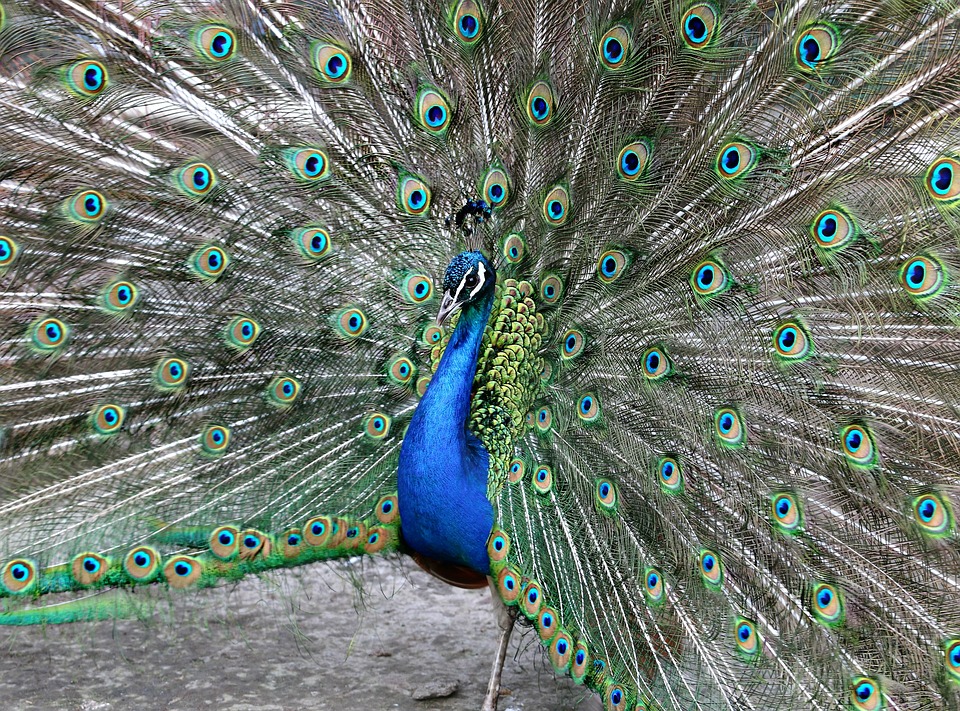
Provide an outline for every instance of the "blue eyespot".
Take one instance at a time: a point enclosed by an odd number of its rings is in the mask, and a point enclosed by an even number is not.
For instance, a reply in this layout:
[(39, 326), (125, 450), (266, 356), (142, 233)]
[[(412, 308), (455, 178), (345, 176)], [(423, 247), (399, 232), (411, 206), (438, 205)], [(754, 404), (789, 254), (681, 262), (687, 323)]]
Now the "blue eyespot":
[(219, 534), (218, 539), (219, 543), (224, 546), (231, 546), (234, 541), (234, 536), (231, 532), (224, 530)]
[(257, 548), (260, 544), (260, 540), (256, 537), (251, 535), (246, 535), (243, 542), (245, 547), (252, 549)]
[(605, 59), (611, 64), (615, 64), (619, 63), (623, 56), (623, 47), (620, 41), (614, 37), (608, 37), (603, 44)]
[(479, 29), (479, 24), (473, 15), (466, 14), (460, 18), (459, 25), (461, 34), (466, 38), (471, 38), (475, 37)]
[(133, 561), (136, 566), (141, 568), (145, 568), (149, 566), (151, 562), (149, 555), (141, 551), (136, 553), (133, 557)]
[(538, 590), (534, 589), (531, 589), (528, 594), (528, 600), (531, 604), (535, 604), (539, 598)]
[(719, 427), (721, 431), (725, 434), (730, 432), (732, 428), (734, 423), (734, 419), (732, 415), (728, 413), (724, 413), (719, 419)]
[(584, 665), (586, 658), (586, 653), (582, 650), (578, 650), (575, 656), (576, 664), (579, 665)]
[(102, 87), (103, 81), (103, 70), (96, 64), (90, 64), (84, 69), (83, 78), (83, 82), (84, 88), (93, 93)]
[(85, 571), (92, 574), (95, 573), (100, 569), (101, 565), (100, 561), (92, 557), (85, 557), (82, 562), (82, 566)]
[(565, 639), (558, 639), (555, 648), (559, 655), (564, 655), (568, 649), (568, 645)]
[(233, 44), (233, 38), (226, 32), (220, 31), (215, 34), (210, 45), (210, 53), (217, 58), (224, 58), (230, 54)]
[(531, 104), (531, 108), (535, 118), (541, 121), (547, 117), (549, 110), (548, 102), (543, 97), (535, 97)]
[(648, 588), (655, 588), (659, 581), (659, 576), (655, 573), (651, 573), (647, 579), (647, 584)]
[(311, 527), (311, 533), (315, 536), (319, 537), (325, 532), (325, 528), (324, 524), (319, 522), (315, 522)]
[(707, 555), (703, 557), (702, 563), (704, 571), (708, 572), (712, 571), (716, 563), (715, 558), (711, 555)]
[(393, 507), (393, 503), (388, 500), (383, 502), (381, 506), (381, 510), (384, 514), (388, 514), (392, 511)]
[(337, 79), (343, 76), (347, 69), (348, 64), (345, 57), (342, 53), (337, 53), (332, 55), (328, 58), (325, 66), (326, 74), (332, 79)]
[(287, 544), (292, 547), (299, 546), (301, 542), (301, 536), (294, 534), (290, 534), (287, 539)]
[(30, 573), (29, 569), (25, 566), (21, 564), (14, 564), (10, 569), (11, 575), (15, 580), (20, 581), (24, 580), (29, 577)]
[(178, 576), (185, 577), (190, 575), (193, 569), (191, 564), (185, 561), (178, 561), (174, 567), (174, 571)]
[(557, 220), (561, 219), (564, 214), (564, 206), (562, 202), (558, 200), (551, 200), (548, 204), (548, 210), (552, 219)]

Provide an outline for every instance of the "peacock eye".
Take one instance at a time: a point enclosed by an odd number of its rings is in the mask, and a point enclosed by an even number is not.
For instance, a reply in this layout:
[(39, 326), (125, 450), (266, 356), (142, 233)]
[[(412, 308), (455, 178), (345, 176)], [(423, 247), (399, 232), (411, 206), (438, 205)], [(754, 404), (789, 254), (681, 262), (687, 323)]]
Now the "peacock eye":
[(471, 274), (466, 277), (465, 282), (466, 286), (471, 288), (475, 287), (478, 283), (478, 279), (476, 275)]

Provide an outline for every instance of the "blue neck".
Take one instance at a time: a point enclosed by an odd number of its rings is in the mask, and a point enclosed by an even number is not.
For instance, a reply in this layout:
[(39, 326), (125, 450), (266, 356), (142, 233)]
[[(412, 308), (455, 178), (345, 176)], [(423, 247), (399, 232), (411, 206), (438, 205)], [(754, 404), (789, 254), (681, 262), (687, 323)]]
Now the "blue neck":
[(401, 524), (404, 540), (422, 555), (445, 562), (465, 565), (484, 574), (490, 572), (486, 546), (493, 520), (492, 506), (486, 496), (489, 456), (480, 441), (467, 430), (473, 384), (481, 341), (492, 307), (494, 294), (492, 288), (487, 296), (464, 307), (457, 326), (444, 352), (441, 362), (412, 418), (401, 448), (398, 476), (398, 494)]

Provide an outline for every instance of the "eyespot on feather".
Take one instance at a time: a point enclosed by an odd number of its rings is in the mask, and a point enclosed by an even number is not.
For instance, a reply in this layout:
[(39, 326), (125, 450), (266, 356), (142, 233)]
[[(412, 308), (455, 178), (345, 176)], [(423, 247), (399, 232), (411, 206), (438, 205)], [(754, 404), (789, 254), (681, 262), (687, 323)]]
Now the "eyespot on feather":
[(629, 49), (630, 37), (628, 28), (622, 25), (616, 25), (607, 32), (601, 39), (598, 45), (598, 51), (601, 63), (604, 68), (614, 71), (624, 67)]
[(841, 430), (842, 451), (848, 462), (859, 467), (871, 467), (877, 462), (877, 454), (871, 433), (865, 425), (859, 424), (853, 424), (845, 427)]
[(102, 193), (91, 189), (87, 189), (79, 192), (67, 201), (65, 209), (67, 217), (78, 224), (91, 225), (100, 222), (107, 212), (109, 203)]
[(910, 503), (910, 510), (915, 523), (922, 534), (931, 538), (942, 538), (950, 536), (954, 529), (954, 515), (949, 499), (937, 492), (927, 492), (913, 498)]
[(275, 405), (283, 407), (293, 404), (299, 395), (301, 387), (299, 381), (292, 377), (288, 376), (278, 376), (272, 380), (268, 387), (267, 391), (268, 397)]
[(560, 299), (563, 293), (563, 283), (559, 276), (552, 274), (546, 274), (542, 280), (540, 286), (540, 295), (544, 303), (548, 305), (556, 304)]
[(520, 601), (520, 611), (531, 621), (536, 620), (543, 602), (542, 588), (535, 581), (529, 580), (524, 587)]
[(89, 586), (94, 585), (100, 581), (109, 570), (109, 561), (99, 554), (92, 552), (86, 552), (75, 556), (71, 562), (70, 568), (72, 576), (76, 583), (83, 586)]
[(352, 61), (349, 53), (337, 46), (327, 43), (318, 41), (313, 44), (311, 50), (311, 60), (318, 77), (325, 83), (338, 84), (346, 82), (350, 78), (352, 71)]
[(159, 553), (150, 546), (138, 546), (127, 553), (123, 561), (123, 568), (129, 578), (136, 583), (146, 583), (152, 581), (160, 570), (161, 559)]
[(960, 683), (960, 639), (948, 639), (944, 644), (944, 665), (951, 679), (955, 683)]
[(14, 264), (20, 252), (20, 248), (18, 243), (10, 237), (0, 236), (0, 276)]
[(587, 644), (583, 641), (579, 640), (574, 648), (573, 657), (572, 657), (570, 673), (575, 683), (582, 684), (586, 681), (588, 673), (591, 669), (593, 660)]
[(845, 613), (843, 598), (839, 589), (833, 585), (821, 582), (813, 585), (812, 589), (810, 609), (817, 621), (828, 627), (837, 627), (843, 625)]
[(511, 264), (517, 264), (522, 260), (526, 252), (526, 243), (522, 234), (518, 233), (511, 233), (503, 240), (502, 253), (507, 262)]
[(810, 72), (821, 69), (824, 64), (834, 57), (839, 47), (839, 36), (835, 28), (826, 24), (817, 24), (808, 27), (799, 33), (794, 49), (794, 56), (798, 67), (803, 71)]
[(417, 118), (420, 126), (429, 133), (438, 136), (444, 136), (450, 125), (452, 111), (448, 101), (437, 89), (430, 87), (424, 87), (419, 90), (416, 100)]
[(307, 521), (303, 529), (303, 536), (308, 545), (316, 547), (326, 547), (329, 540), (332, 536), (334, 531), (333, 523), (330, 517), (326, 516), (318, 516)]
[(565, 631), (560, 629), (550, 643), (549, 652), (550, 660), (557, 674), (564, 674), (569, 671), (573, 657), (574, 646), (570, 635)]
[(719, 590), (723, 583), (724, 574), (721, 560), (718, 554), (709, 549), (701, 549), (699, 556), (699, 566), (701, 577), (706, 587), (713, 590)]
[(296, 178), (302, 181), (309, 182), (322, 181), (330, 176), (330, 165), (326, 153), (317, 147), (302, 147), (304, 148), (286, 150), (285, 158), (287, 165)]
[(226, 339), (228, 344), (239, 350), (245, 350), (252, 346), (258, 337), (261, 331), (259, 323), (250, 317), (244, 316), (237, 316), (230, 321), (226, 329)]
[(714, 417), (714, 430), (720, 444), (727, 448), (738, 448), (745, 444), (746, 438), (746, 431), (739, 413), (734, 408), (726, 407), (716, 411)]
[(110, 403), (98, 406), (91, 412), (91, 423), (96, 432), (103, 435), (109, 435), (117, 433), (122, 427), (126, 416), (126, 412), (124, 408), (118, 405)]
[(742, 141), (734, 141), (724, 145), (718, 154), (716, 165), (716, 172), (723, 180), (731, 180), (743, 177), (755, 166), (758, 156), (757, 150), (749, 144)]
[(556, 611), (547, 606), (543, 606), (537, 615), (536, 620), (536, 625), (538, 636), (543, 644), (548, 643), (556, 633), (558, 627)]
[(597, 396), (593, 393), (585, 393), (579, 400), (577, 404), (577, 414), (579, 419), (585, 423), (595, 423), (600, 419), (601, 413), (600, 402)]
[(218, 183), (216, 172), (207, 164), (202, 162), (192, 162), (179, 169), (175, 175), (175, 184), (182, 193), (192, 197), (201, 198), (211, 193)]
[(440, 344), (445, 334), (443, 328), (435, 324), (429, 324), (424, 330), (422, 334), (422, 341), (427, 347), (432, 348)]
[(960, 160), (953, 157), (941, 157), (934, 162), (927, 171), (924, 182), (925, 187), (928, 193), (935, 201), (950, 202), (960, 199)]
[(716, 259), (707, 259), (696, 266), (691, 276), (690, 283), (695, 295), (706, 298), (715, 296), (728, 290), (732, 284), (732, 280), (724, 267)]
[(617, 683), (608, 683), (605, 687), (603, 693), (604, 707), (604, 711), (627, 711), (628, 705), (628, 695), (624, 686)]
[(672, 364), (665, 350), (659, 346), (651, 346), (644, 351), (641, 358), (642, 366), (642, 372), (645, 378), (650, 381), (657, 381), (669, 376), (672, 372)]
[(156, 388), (162, 391), (170, 391), (178, 389), (186, 384), (188, 378), (190, 373), (190, 367), (188, 363), (182, 359), (174, 357), (168, 357), (161, 360), (155, 368), (153, 376), (153, 382)]
[(129, 312), (137, 303), (139, 296), (139, 291), (133, 283), (128, 281), (116, 281), (107, 286), (101, 295), (101, 304), (105, 311), (109, 313), (118, 314)]
[(682, 471), (678, 458), (671, 456), (666, 456), (659, 459), (656, 466), (657, 476), (662, 490), (667, 494), (672, 495), (683, 492), (683, 482)]
[(585, 339), (583, 333), (577, 329), (569, 329), (564, 334), (561, 341), (561, 358), (564, 360), (571, 360), (580, 355), (583, 351), (585, 343)]
[(708, 46), (715, 37), (718, 21), (718, 11), (711, 3), (698, 3), (686, 11), (681, 20), (681, 36), (688, 47), (696, 50), (700, 50)]
[(547, 192), (543, 202), (543, 215), (545, 220), (549, 225), (556, 226), (560, 226), (566, 223), (569, 215), (570, 203), (569, 193), (566, 187), (561, 185), (556, 185)]
[(815, 246), (828, 251), (841, 249), (846, 246), (856, 238), (859, 232), (857, 224), (849, 214), (839, 208), (830, 208), (819, 213), (814, 219), (811, 225), (810, 230)]
[(510, 540), (508, 535), (504, 532), (494, 527), (491, 533), (487, 546), (487, 552), (489, 557), (492, 562), (497, 563), (504, 561), (509, 553), (510, 547)]
[(802, 528), (803, 520), (803, 513), (800, 503), (794, 494), (787, 492), (777, 492), (770, 497), (771, 507), (771, 515), (774, 526), (783, 533), (790, 535), (797, 533)]
[(551, 467), (544, 465), (540, 465), (534, 470), (532, 478), (532, 485), (536, 493), (543, 495), (549, 494), (552, 490), (553, 476)]
[(311, 261), (317, 261), (329, 254), (332, 248), (330, 233), (325, 228), (315, 225), (309, 225), (292, 231), (291, 236), (301, 255)]
[[(508, 200), (510, 193), (510, 185), (508, 176), (505, 170), (498, 163), (489, 168), (484, 175), (481, 187), (481, 193), (484, 197), (484, 200), (494, 209), (502, 207)], [(509, 259), (510, 255), (505, 251), (503, 255)], [(522, 254), (515, 257), (516, 262)]]
[(418, 178), (411, 176), (401, 177), (398, 183), (397, 202), (401, 210), (407, 214), (413, 216), (423, 215), (428, 211), (431, 200), (431, 192), (425, 182)]
[(760, 637), (756, 627), (756, 623), (751, 620), (741, 617), (737, 617), (734, 627), (734, 636), (738, 652), (742, 658), (749, 661), (755, 659), (760, 655), (762, 646)]
[(664, 598), (664, 584), (662, 574), (658, 568), (652, 567), (647, 567), (644, 572), (644, 594), (648, 604), (656, 606), (663, 602)]
[(37, 583), (37, 568), (35, 562), (21, 558), (11, 560), (5, 564), (0, 573), (0, 582), (5, 590), (12, 595), (17, 595), (29, 593), (33, 590)]
[(41, 353), (50, 354), (55, 352), (67, 344), (70, 334), (70, 327), (61, 320), (47, 316), (36, 321), (30, 326), (28, 333), (29, 340), (34, 349)]
[(392, 541), (392, 534), (390, 530), (382, 527), (375, 527), (366, 532), (363, 545), (363, 551), (368, 554), (375, 554), (386, 548)]
[(643, 173), (649, 161), (651, 153), (651, 145), (645, 138), (630, 143), (622, 148), (617, 158), (617, 169), (619, 177), (630, 182), (636, 181)]
[(775, 357), (784, 362), (795, 362), (804, 360), (813, 354), (813, 341), (807, 329), (800, 323), (796, 321), (788, 321), (774, 329), (772, 338)]
[(853, 708), (859, 711), (879, 711), (886, 706), (881, 688), (879, 682), (875, 679), (863, 676), (859, 676), (852, 679), (850, 690), (850, 699)]
[(237, 42), (235, 32), (224, 25), (212, 24), (197, 28), (194, 32), (194, 43), (197, 50), (202, 57), (210, 61), (219, 63), (230, 59), (235, 55)]
[(392, 494), (381, 497), (375, 508), (375, 516), (382, 524), (390, 524), (396, 521), (399, 516), (398, 499), (396, 494)]
[(208, 546), (212, 554), (222, 560), (230, 560), (237, 554), (239, 547), (239, 533), (238, 529), (232, 526), (220, 526), (211, 532), (208, 541)]
[(163, 574), (169, 586), (176, 589), (184, 589), (192, 586), (199, 582), (202, 572), (201, 564), (198, 559), (184, 555), (175, 555), (169, 559), (163, 568)]
[(596, 507), (601, 513), (608, 514), (615, 514), (619, 506), (619, 498), (617, 490), (613, 482), (609, 478), (604, 477), (596, 479), (594, 489), (594, 499)]
[(357, 338), (362, 335), (368, 326), (368, 322), (365, 313), (358, 308), (348, 308), (340, 312), (337, 319), (337, 323), (339, 331), (344, 337), (352, 339)]
[(389, 433), (392, 420), (390, 417), (382, 413), (376, 412), (366, 416), (364, 424), (364, 432), (367, 437), (373, 440), (380, 440), (386, 438)]
[(455, 35), (462, 45), (470, 46), (479, 40), (482, 34), (484, 26), (484, 21), (481, 5), (473, 0), (461, 0), (454, 12), (451, 19)]
[(207, 281), (215, 281), (224, 273), (229, 263), (229, 256), (222, 248), (208, 244), (196, 251), (192, 257), (190, 263), (191, 268), (196, 275)]
[(925, 255), (918, 255), (910, 259), (906, 260), (901, 267), (899, 277), (900, 284), (911, 297), (922, 302), (933, 298), (941, 294), (946, 283), (946, 271), (941, 263), (932, 257)]
[(418, 370), (416, 366), (411, 359), (405, 356), (400, 355), (394, 357), (387, 365), (387, 373), (391, 381), (397, 385), (406, 386), (412, 383), (416, 377)]
[(508, 469), (508, 483), (515, 484), (523, 480), (525, 469), (525, 463), (519, 457), (512, 460)]
[(498, 573), (496, 579), (497, 591), (504, 603), (509, 606), (516, 605), (522, 590), (521, 579), (518, 572), (507, 565)]
[(597, 270), (598, 276), (603, 283), (609, 284), (614, 282), (622, 276), (628, 265), (628, 258), (626, 253), (617, 249), (613, 249), (605, 252), (600, 256), (597, 262)]
[(107, 68), (102, 62), (91, 59), (85, 59), (73, 63), (67, 70), (65, 75), (67, 87), (79, 98), (92, 98), (102, 93), (108, 87), (109, 81)]
[(201, 444), (203, 452), (209, 455), (219, 455), (225, 453), (229, 445), (231, 433), (230, 428), (220, 425), (210, 425), (204, 429), (201, 435)]
[(424, 274), (411, 274), (404, 278), (401, 288), (404, 299), (409, 303), (421, 304), (431, 299), (434, 294), (434, 285), (432, 279), (428, 276)]
[(533, 84), (528, 93), (525, 104), (527, 119), (533, 127), (542, 128), (547, 126), (553, 120), (555, 109), (553, 88), (545, 81), (541, 80)]
[(543, 406), (537, 410), (535, 417), (535, 426), (540, 433), (544, 434), (550, 431), (553, 423), (553, 416), (551, 408), (548, 406)]
[(281, 552), (284, 558), (288, 560), (294, 559), (300, 556), (305, 549), (304, 539), (301, 530), (297, 528), (292, 528), (284, 532), (281, 537)]

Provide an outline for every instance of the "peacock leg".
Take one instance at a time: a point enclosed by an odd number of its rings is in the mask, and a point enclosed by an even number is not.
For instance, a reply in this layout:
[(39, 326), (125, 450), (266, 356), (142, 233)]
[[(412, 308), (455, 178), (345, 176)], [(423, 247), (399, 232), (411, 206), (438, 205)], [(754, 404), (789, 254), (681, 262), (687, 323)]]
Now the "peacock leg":
[(516, 610), (508, 607), (504, 604), (497, 593), (494, 580), (489, 578), (492, 600), (499, 630), (497, 652), (493, 665), (486, 695), (482, 705), (481, 711), (496, 711), (500, 688), (502, 671), (506, 656), (510, 638), (516, 617)]

